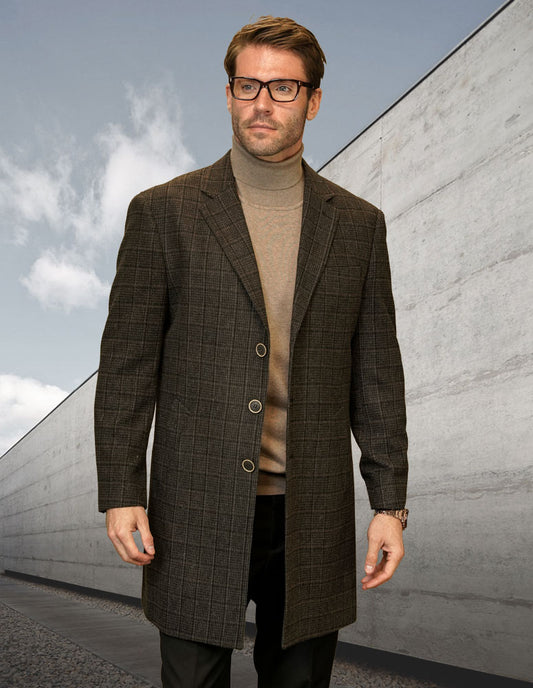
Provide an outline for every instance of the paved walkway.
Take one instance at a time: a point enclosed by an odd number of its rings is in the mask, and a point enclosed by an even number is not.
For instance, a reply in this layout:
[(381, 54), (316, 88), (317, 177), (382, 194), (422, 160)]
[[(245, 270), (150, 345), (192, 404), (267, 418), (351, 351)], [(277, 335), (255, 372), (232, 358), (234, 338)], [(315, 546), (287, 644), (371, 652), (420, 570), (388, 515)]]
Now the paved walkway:
[[(0, 682), (2, 688), (49, 686), (55, 688), (90, 686), (101, 688), (105, 686), (160, 686), (159, 634), (151, 624), (98, 608), (87, 606), (81, 602), (58, 594), (54, 589), (48, 592), (40, 586), (32, 586), (13, 578), (0, 575), (0, 601), (6, 607), (0, 627), (2, 651)], [(256, 684), (255, 671), (250, 657), (235, 651), (232, 663), (232, 685), (236, 688), (251, 688)], [(94, 656), (104, 661), (103, 682), (101, 672), (94, 683), (89, 683)], [(42, 676), (35, 675), (29, 666), (36, 654), (40, 657), (37, 668)], [(36, 643), (38, 626), (44, 627), (47, 638)], [(83, 650), (88, 656), (77, 656), (74, 663), (72, 644)], [(77, 677), (73, 675), (73, 664), (80, 669), (81, 675)], [(134, 679), (133, 683), (122, 675), (124, 672)], [(44, 644), (50, 647), (44, 658)]]
[[(0, 574), (0, 688), (149, 688), (160, 687), (159, 635), (155, 628), (145, 619), (139, 606), (71, 590), (28, 581)], [(528, 683), (460, 670), (432, 663), (421, 664), (415, 671), (412, 665), (406, 670), (393, 655), (379, 663), (361, 658), (343, 661), (338, 652), (330, 688), (517, 688), (533, 685)], [(232, 688), (256, 688), (256, 679), (249, 646), (242, 651), (234, 651), (232, 661)]]

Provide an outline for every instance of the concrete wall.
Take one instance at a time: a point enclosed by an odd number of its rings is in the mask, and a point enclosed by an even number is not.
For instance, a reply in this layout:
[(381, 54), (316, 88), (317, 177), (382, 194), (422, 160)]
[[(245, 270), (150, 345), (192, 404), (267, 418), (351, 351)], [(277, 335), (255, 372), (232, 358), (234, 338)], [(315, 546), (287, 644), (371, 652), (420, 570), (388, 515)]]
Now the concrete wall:
[[(515, 0), (324, 168), (323, 174), (383, 207), (387, 216), (400, 339), (406, 370), (412, 469), (408, 503), (413, 513), (405, 536), (408, 554), (394, 580), (381, 589), (360, 594), (358, 624), (342, 631), (341, 639), (358, 644), (516, 678), (531, 679), (532, 608), (531, 537), (533, 518), (531, 500), (533, 465), (532, 419), (533, 263), (531, 255), (533, 98), (531, 89), (533, 17), (529, 0)], [(0, 460), (1, 566), (8, 569), (133, 596), (140, 594), (140, 570), (120, 563), (106, 537), (96, 506), (92, 414), (95, 381), (92, 377)], [(362, 480), (357, 479), (359, 570), (364, 558), (364, 532), (370, 516)]]
[[(359, 597), (359, 622), (342, 633), (343, 639), (360, 644), (507, 676), (533, 680), (533, 580), (532, 571), (533, 383), (533, 229), (533, 8), (529, 0), (515, 0), (333, 160), (320, 172), (380, 206), (386, 213), (401, 346), (406, 370), (411, 471), (408, 506), (413, 510), (406, 536), (407, 556), (392, 584)], [(359, 558), (364, 558), (364, 527), (368, 519), (364, 489), (359, 480), (358, 491)]]
[(94, 375), (63, 402), (36, 427), (0, 459), (0, 484), (2, 488), (0, 498), (0, 568), (97, 589), (138, 597), (140, 593), (140, 569), (121, 563), (106, 535), (103, 515), (97, 512), (96, 480), (93, 431), (93, 410), (96, 375)]

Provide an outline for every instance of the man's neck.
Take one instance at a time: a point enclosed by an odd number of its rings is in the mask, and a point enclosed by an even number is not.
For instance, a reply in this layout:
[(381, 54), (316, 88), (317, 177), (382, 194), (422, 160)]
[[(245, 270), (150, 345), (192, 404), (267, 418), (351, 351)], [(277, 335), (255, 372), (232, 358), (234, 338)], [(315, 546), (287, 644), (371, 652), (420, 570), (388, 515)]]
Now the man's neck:
[(257, 189), (274, 190), (280, 191), (291, 188), (301, 181), (303, 174), (302, 161), (303, 145), (295, 155), (280, 162), (268, 162), (251, 154), (245, 150), (236, 137), (234, 137), (231, 153), (231, 159), (234, 176), (239, 182)]

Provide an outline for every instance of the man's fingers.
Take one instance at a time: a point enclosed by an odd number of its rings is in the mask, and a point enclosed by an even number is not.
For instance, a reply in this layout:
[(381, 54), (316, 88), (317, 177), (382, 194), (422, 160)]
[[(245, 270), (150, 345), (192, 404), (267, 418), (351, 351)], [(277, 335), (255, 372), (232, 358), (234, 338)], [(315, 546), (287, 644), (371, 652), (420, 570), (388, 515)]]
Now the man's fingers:
[(117, 552), (121, 558), (125, 561), (129, 563), (136, 563), (132, 557), (130, 553), (131, 549), (125, 541), (124, 543), (124, 536), (116, 534), (108, 534)]
[[(363, 589), (375, 588), (391, 578), (403, 557), (404, 552), (401, 523), (391, 515), (379, 514), (372, 519), (367, 533), (368, 541), (368, 550), (365, 562), (365, 577), (361, 580)], [(380, 550), (384, 551), (383, 556), (379, 564), (377, 562)]]
[(153, 559), (153, 555), (141, 552), (138, 548), (132, 535), (131, 531), (121, 532), (111, 531), (109, 536), (118, 554), (125, 562), (140, 565), (144, 565), (148, 563)]
[(380, 543), (377, 541), (369, 541), (367, 553), (365, 561), (365, 573), (370, 574), (374, 571), (377, 566), (380, 548)]
[[(107, 525), (107, 533), (120, 557), (126, 562), (137, 565), (147, 565), (153, 560), (155, 551), (146, 513), (141, 506), (109, 509), (106, 515)], [(138, 530), (141, 534), (141, 538), (146, 552), (140, 551), (133, 537), (133, 533)]]
[(150, 555), (154, 555), (155, 553), (154, 541), (149, 527), (148, 518), (139, 519), (138, 530), (141, 536), (142, 543), (146, 553)]
[(381, 562), (377, 565), (373, 571), (368, 573), (362, 580), (364, 590), (376, 587), (391, 579), (400, 562), (401, 558), (393, 556), (391, 553), (384, 552)]
[(146, 553), (141, 552), (138, 547), (133, 537), (132, 532), (128, 532), (123, 535), (121, 539), (125, 550), (130, 560), (134, 563), (139, 564), (143, 564), (148, 562), (152, 560), (152, 556)]
[(365, 564), (365, 575), (361, 582), (363, 589), (367, 589), (369, 587), (375, 587), (376, 583), (374, 582), (377, 580), (381, 580), (381, 576), (385, 563), (385, 557), (382, 558), (382, 560), (374, 565), (371, 563), (372, 559), (369, 560), (368, 555)]

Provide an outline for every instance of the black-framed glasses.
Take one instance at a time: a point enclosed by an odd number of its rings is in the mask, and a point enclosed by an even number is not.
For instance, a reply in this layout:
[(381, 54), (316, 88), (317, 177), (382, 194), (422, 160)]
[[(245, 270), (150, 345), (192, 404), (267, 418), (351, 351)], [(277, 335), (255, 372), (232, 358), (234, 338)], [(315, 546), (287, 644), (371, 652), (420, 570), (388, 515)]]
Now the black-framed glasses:
[(291, 79), (274, 79), (264, 82), (254, 78), (242, 77), (234, 76), (229, 79), (231, 94), (235, 99), (247, 101), (254, 101), (259, 95), (263, 87), (266, 88), (272, 100), (279, 102), (292, 102), (297, 98), (301, 87), (313, 88), (312, 83)]

